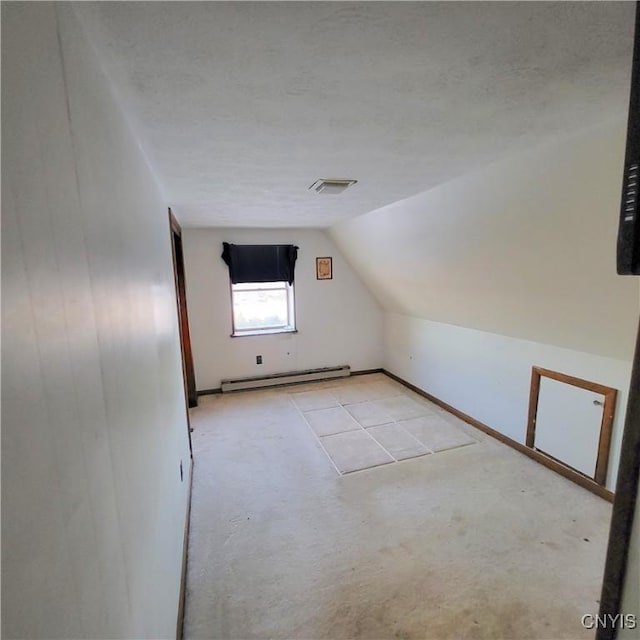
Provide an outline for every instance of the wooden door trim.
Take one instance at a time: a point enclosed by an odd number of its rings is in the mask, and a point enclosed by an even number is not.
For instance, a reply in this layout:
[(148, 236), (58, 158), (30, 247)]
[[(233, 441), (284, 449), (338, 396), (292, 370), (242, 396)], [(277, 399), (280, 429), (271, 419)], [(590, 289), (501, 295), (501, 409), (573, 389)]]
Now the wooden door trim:
[[(194, 407), (198, 404), (189, 326), (186, 296), (186, 287), (184, 275), (184, 268), (182, 242), (182, 230), (170, 207), (168, 211), (169, 217), (175, 286), (182, 359), (184, 383), (188, 407)], [(176, 248), (179, 248), (179, 255), (176, 255)]]
[[(605, 486), (609, 459), (612, 429), (615, 412), (617, 393), (616, 389), (569, 375), (539, 367), (532, 366), (528, 419), (526, 438), (526, 446), (535, 450), (535, 431), (541, 378), (545, 377), (590, 391), (604, 396), (604, 402), (595, 471), (593, 479), (598, 485)], [(538, 452), (542, 455), (549, 455), (542, 452)], [(581, 473), (577, 469), (575, 473)]]
[[(630, 548), (632, 543), (632, 533), (635, 519), (640, 517), (636, 507), (640, 480), (640, 391), (640, 326), (637, 335), (622, 441), (615, 496), (601, 594), (599, 616), (622, 614), (621, 608)], [(613, 640), (617, 634), (617, 627), (613, 625), (597, 626), (596, 640)], [(638, 12), (638, 24), (640, 24), (640, 12)]]

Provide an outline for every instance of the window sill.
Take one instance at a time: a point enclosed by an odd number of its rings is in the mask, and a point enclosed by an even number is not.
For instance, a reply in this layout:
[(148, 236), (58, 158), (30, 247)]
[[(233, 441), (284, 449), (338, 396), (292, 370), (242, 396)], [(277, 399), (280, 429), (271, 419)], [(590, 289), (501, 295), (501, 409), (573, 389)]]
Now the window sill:
[(233, 333), (229, 336), (232, 338), (251, 336), (274, 335), (286, 333), (298, 333), (297, 329), (293, 328), (279, 328), (277, 329), (263, 329)]

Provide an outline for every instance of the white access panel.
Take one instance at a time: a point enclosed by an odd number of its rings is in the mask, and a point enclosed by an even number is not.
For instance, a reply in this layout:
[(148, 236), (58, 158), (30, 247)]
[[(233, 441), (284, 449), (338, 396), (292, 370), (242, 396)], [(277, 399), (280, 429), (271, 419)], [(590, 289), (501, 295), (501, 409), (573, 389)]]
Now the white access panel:
[(549, 378), (541, 377), (535, 430), (534, 447), (590, 477), (594, 478), (596, 465), (601, 426), (603, 414), (604, 395)]

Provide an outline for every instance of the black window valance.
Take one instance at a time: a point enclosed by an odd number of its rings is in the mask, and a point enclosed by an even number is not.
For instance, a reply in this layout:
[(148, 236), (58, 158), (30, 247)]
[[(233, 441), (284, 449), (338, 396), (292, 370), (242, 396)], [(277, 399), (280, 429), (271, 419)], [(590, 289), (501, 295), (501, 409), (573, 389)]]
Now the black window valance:
[(293, 245), (237, 245), (223, 242), (223, 249), (222, 258), (228, 266), (232, 284), (252, 282), (272, 282), (285, 281), (293, 285), (295, 264), (297, 257), (298, 247)]

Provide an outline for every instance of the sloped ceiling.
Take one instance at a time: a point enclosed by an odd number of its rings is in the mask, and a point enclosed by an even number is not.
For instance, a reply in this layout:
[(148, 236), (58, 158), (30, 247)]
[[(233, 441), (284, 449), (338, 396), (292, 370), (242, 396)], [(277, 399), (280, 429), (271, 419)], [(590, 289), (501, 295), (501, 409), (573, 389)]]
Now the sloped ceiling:
[(329, 230), (334, 240), (387, 311), (629, 361), (632, 355), (639, 308), (637, 279), (616, 275), (615, 256), (627, 120), (620, 118), (499, 161), (413, 197), (341, 223)]
[[(590, 125), (626, 108), (633, 27), (634, 3), (383, 2), (361, 3), (301, 2), (90, 2), (73, 4), (176, 213), (185, 226), (302, 226), (325, 227), (416, 194), (532, 144)], [(340, 196), (322, 196), (307, 190), (317, 178), (357, 178), (359, 183)]]

